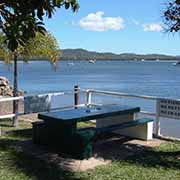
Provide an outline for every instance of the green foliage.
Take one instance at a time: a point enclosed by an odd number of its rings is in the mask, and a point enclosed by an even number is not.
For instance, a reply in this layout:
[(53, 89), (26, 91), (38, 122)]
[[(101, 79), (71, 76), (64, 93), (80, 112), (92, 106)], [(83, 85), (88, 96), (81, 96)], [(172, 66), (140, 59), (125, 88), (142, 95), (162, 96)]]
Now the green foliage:
[(18, 47), (19, 45), (23, 46), (29, 39), (35, 37), (36, 32), (38, 31), (42, 33), (46, 32), (45, 31), (45, 28), (43, 27), (43, 23), (36, 20), (37, 19), (30, 14), (26, 14), (22, 15), (21, 12), (13, 10), (15, 11), (13, 13), (12, 9), (10, 12), (8, 12), (0, 14), (2, 16), (0, 16), (2, 21), (1, 26), (2, 31), (6, 38), (5, 39), (7, 46), (11, 51), (15, 51)]
[(56, 40), (50, 33), (45, 33), (43, 36), (41, 33), (37, 33), (35, 38), (29, 40), (25, 46), (26, 47), (22, 47), (21, 54), (22, 58), (23, 56), (25, 60), (28, 59), (34, 58), (34, 57), (38, 58), (42, 58), (43, 57), (47, 58), (52, 61), (51, 62), (55, 63), (60, 57), (60, 52), (58, 44)]
[(74, 13), (79, 7), (77, 0), (1, 0), (0, 5), (0, 28), (5, 35), (6, 37), (5, 41), (7, 42), (8, 46), (8, 47), (11, 51), (15, 51), (17, 49), (19, 45), (24, 46), (27, 41), (31, 38), (35, 37), (36, 33), (37, 32), (41, 32), (43, 35), (46, 30), (43, 23), (43, 17), (46, 16), (49, 18), (51, 18), (53, 14), (57, 9), (57, 8), (66, 7), (64, 8), (69, 10), (70, 6)]
[(6, 62), (4, 63), (9, 64), (11, 61), (13, 57), (12, 58), (12, 54), (10, 50), (9, 52), (9, 48), (8, 50), (6, 43), (5, 45), (5, 38), (1, 32), (0, 34), (0, 58), (1, 58)]
[(178, 32), (180, 29), (180, 0), (170, 0), (168, 4), (166, 9), (165, 9), (163, 17), (164, 17), (164, 23), (166, 24), (167, 28), (168, 31), (173, 32)]
[[(46, 33), (42, 34), (38, 32), (37, 31), (35, 38), (31, 38), (27, 41), (25, 45), (20, 45), (17, 50), (18, 56), (18, 58), (22, 59), (25, 61), (27, 61), (32, 58), (45, 58), (49, 59), (52, 63), (54, 63), (59, 60), (60, 56), (60, 52), (58, 44), (56, 40), (50, 33)], [(8, 63), (13, 60), (13, 54), (9, 49), (4, 41), (5, 38), (1, 32), (0, 35), (0, 56)]]

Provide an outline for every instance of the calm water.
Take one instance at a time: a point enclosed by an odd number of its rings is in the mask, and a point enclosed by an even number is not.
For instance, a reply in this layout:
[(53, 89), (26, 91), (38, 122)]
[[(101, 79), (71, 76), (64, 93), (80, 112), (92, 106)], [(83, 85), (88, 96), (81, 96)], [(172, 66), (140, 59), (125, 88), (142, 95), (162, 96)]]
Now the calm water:
[[(74, 85), (79, 85), (83, 89), (91, 88), (92, 89), (106, 90), (130, 93), (165, 97), (180, 98), (180, 66), (173, 66), (171, 62), (144, 62), (98, 61), (94, 64), (83, 61), (79, 61), (72, 63), (72, 61), (59, 61), (58, 68), (55, 72), (49, 62), (34, 62), (26, 63), (20, 62), (18, 65), (18, 73), (19, 88), (28, 92), (28, 94), (44, 93), (57, 91), (72, 90)], [(144, 110), (149, 110), (154, 111), (154, 102), (149, 102), (135, 99), (133, 100), (128, 100), (113, 98), (105, 98), (100, 96), (98, 97), (94, 97), (94, 101), (99, 102), (112, 102), (137, 105), (138, 104)], [(163, 133), (167, 135), (167, 127), (170, 127), (169, 123), (171, 124), (175, 123), (174, 127), (168, 130), (172, 135), (180, 137), (179, 128), (180, 130), (180, 122), (163, 120), (162, 124), (163, 126)], [(13, 77), (12, 66), (8, 67), (1, 62), (0, 65), (0, 76), (5, 76), (9, 78), (11, 82)], [(64, 105), (65, 101), (62, 102)]]
[[(70, 64), (69, 61), (61, 61), (58, 66), (58, 70), (54, 71), (49, 62), (41, 62), (19, 63), (18, 66), (19, 75), (18, 79), (19, 83), (19, 88), (25, 90), (29, 93), (40, 93), (56, 91), (69, 90), (73, 88), (73, 86), (77, 84), (81, 86), (81, 88), (90, 88), (106, 90), (125, 92), (139, 94), (153, 95), (167, 97), (173, 97), (180, 98), (180, 66), (173, 66), (171, 62), (129, 62), (107, 61), (98, 61), (94, 64), (82, 61), (75, 62), (74, 65)], [(7, 66), (0, 62), (0, 75), (8, 77), (12, 81), (12, 66), (10, 66), (8, 70)]]

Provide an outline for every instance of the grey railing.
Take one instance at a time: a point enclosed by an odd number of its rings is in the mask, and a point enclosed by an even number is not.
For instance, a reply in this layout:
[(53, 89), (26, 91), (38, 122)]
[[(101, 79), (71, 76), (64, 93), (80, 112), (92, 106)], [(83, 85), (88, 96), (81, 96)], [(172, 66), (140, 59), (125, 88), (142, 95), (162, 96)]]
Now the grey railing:
[[(153, 96), (140, 95), (125, 93), (106, 91), (90, 89), (82, 90), (77, 86), (75, 86), (73, 91), (69, 91), (59, 92), (44, 94), (36, 95), (36, 97), (38, 97), (47, 96), (49, 105), (47, 111), (61, 110), (62, 109), (74, 108), (87, 105), (96, 104), (92, 99), (92, 95), (101, 95), (117, 97), (130, 98), (135, 98), (149, 100), (153, 100), (157, 103), (155, 103), (156, 109), (155, 107), (155, 112), (145, 111), (141, 111), (140, 113), (148, 115), (151, 115), (155, 117), (155, 135), (157, 136), (161, 136), (161, 131), (160, 133), (161, 128), (160, 121), (160, 117), (167, 117), (171, 119), (180, 119), (180, 99), (172, 99), (164, 98)], [(74, 103), (69, 106), (67, 106), (52, 108), (51, 103), (53, 95), (54, 96), (63, 96), (65, 95), (73, 95), (74, 100), (73, 101)], [(28, 97), (20, 96), (20, 97), (0, 98), (0, 102), (5, 102), (19, 100), (23, 101)], [(0, 119), (9, 118), (13, 118), (14, 116), (18, 116), (26, 114), (23, 111), (22, 113), (12, 114), (0, 115)], [(80, 103), (79, 98), (80, 100), (80, 95), (81, 93), (85, 94), (85, 98), (84, 102)], [(42, 111), (38, 111), (36, 112), (40, 112)]]
[(86, 104), (93, 104), (92, 99), (92, 94), (98, 95), (116, 96), (116, 97), (133, 98), (143, 99), (148, 100), (153, 100), (157, 103), (156, 104), (155, 112), (143, 111), (139, 112), (143, 114), (155, 116), (155, 134), (158, 138), (159, 137), (161, 136), (161, 132), (160, 117), (166, 117), (174, 119), (180, 119), (180, 99), (175, 99), (163, 98), (154, 96), (138, 95), (126, 93), (115, 92), (98, 90), (91, 89), (87, 89), (89, 90), (86, 90)]

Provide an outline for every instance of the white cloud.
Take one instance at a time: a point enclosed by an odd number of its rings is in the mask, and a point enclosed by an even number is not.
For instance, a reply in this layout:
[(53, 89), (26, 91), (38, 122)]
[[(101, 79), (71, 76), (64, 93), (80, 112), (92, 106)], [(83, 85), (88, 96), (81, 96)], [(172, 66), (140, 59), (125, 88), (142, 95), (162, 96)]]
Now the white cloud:
[(83, 18), (79, 21), (79, 25), (83, 28), (87, 30), (93, 31), (97, 31), (101, 32), (111, 30), (116, 30), (116, 31), (124, 28), (124, 20), (120, 17), (104, 17), (104, 12), (98, 11), (100, 12), (92, 13), (88, 14), (87, 16)]
[(155, 32), (161, 32), (163, 30), (162, 26), (158, 23), (148, 23), (150, 24), (145, 24), (143, 25), (144, 31)]

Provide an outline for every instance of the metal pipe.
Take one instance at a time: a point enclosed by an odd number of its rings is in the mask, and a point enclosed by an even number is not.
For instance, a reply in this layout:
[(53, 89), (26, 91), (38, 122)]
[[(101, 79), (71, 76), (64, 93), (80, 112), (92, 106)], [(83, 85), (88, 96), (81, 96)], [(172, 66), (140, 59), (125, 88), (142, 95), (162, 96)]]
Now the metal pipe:
[(25, 98), (22, 96), (18, 96), (20, 97), (16, 97), (4, 98), (0, 98), (0, 102), (4, 102), (18, 100), (23, 100)]
[(86, 104), (89, 105), (91, 104), (92, 94), (91, 92), (87, 91), (86, 94)]
[(158, 97), (150, 96), (140, 95), (130, 94), (124, 93), (114, 92), (108, 91), (94, 90), (89, 89), (88, 92), (90, 92), (98, 94), (111, 95), (118, 96), (123, 97), (121, 96), (127, 97), (142, 98), (143, 99), (156, 100), (157, 98)]
[(155, 100), (160, 98), (163, 99), (173, 100), (180, 101), (180, 99), (175, 99), (167, 97), (168, 98), (164, 97), (149, 96), (143, 95), (138, 95), (134, 94), (122, 93), (117, 92), (105, 91), (99, 90), (89, 89), (87, 90), (86, 91), (86, 92), (90, 92), (98, 94), (111, 95), (123, 97), (123, 96), (126, 97), (142, 98), (143, 99)]
[(16, 116), (16, 114), (8, 114), (6, 115), (2, 115), (1, 114), (0, 119), (12, 118)]

